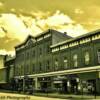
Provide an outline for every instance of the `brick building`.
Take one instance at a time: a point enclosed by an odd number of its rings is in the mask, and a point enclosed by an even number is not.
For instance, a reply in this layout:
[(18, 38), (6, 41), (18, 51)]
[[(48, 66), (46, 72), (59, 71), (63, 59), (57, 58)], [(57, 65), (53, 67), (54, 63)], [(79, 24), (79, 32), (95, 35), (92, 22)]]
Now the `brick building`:
[(100, 67), (100, 30), (97, 30), (75, 38), (69, 37), (66, 33), (62, 33), (55, 30), (50, 29), (36, 36), (37, 37), (30, 36), (21, 44), (15, 47), (16, 52), (15, 63), (15, 73), (14, 77), (19, 80), (21, 80), (21, 85), (23, 85), (23, 89), (24, 91), (27, 84), (32, 86), (35, 90), (39, 90), (44, 91), (46, 90), (59, 92), (70, 93), (75, 93), (82, 92), (91, 93), (96, 92), (100, 94)]

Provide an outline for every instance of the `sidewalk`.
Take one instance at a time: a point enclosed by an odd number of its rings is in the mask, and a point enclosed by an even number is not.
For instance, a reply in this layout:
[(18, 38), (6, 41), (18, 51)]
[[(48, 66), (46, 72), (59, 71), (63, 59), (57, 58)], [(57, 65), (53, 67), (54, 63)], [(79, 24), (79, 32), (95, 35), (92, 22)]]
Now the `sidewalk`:
[(49, 97), (58, 98), (65, 99), (78, 100), (83, 100), (81, 99), (86, 100), (96, 100), (94, 99), (99, 100), (100, 100), (100, 96), (88, 95), (76, 95), (70, 94), (66, 94), (52, 93), (34, 93), (35, 96), (42, 96)]
[(76, 100), (83, 100), (81, 99), (86, 100), (96, 100), (94, 99), (99, 100), (100, 100), (100, 96), (88, 95), (82, 94), (84, 95), (77, 95), (71, 94), (67, 94), (53, 93), (32, 93), (34, 94), (20, 93), (11, 91), (7, 90), (9, 91), (5, 90), (4, 91), (0, 91), (2, 93), (6, 93), (19, 94), (27, 95), (34, 96), (46, 97), (57, 98), (65, 99)]

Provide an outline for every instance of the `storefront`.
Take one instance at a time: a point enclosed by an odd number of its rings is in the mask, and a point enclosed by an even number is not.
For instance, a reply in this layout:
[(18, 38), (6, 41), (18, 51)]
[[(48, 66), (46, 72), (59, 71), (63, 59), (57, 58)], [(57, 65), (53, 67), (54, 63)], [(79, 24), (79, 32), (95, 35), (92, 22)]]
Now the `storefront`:
[(52, 78), (50, 77), (40, 77), (39, 79), (38, 77), (38, 81), (40, 84), (40, 91), (43, 92), (51, 92), (52, 90), (51, 86), (52, 88)]
[(55, 76), (54, 78), (53, 76), (53, 80), (54, 90), (57, 92), (64, 93), (68, 93), (67, 79), (67, 77), (65, 76)]
[(94, 93), (99, 94), (100, 94), (100, 87), (99, 83), (100, 85), (99, 72), (86, 72), (84, 73), (78, 74), (79, 77), (81, 82), (81, 92), (83, 92), (85, 94), (96, 94)]

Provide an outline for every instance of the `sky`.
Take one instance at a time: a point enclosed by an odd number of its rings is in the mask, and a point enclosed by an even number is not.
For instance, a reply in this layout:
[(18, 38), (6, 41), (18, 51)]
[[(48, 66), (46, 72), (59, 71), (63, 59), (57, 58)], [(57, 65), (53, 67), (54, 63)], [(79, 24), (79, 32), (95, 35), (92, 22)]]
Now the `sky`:
[(48, 29), (55, 29), (62, 32), (67, 32), (67, 34), (73, 37), (88, 33), (88, 32), (93, 31), (99, 29), (100, 25), (100, 0), (0, 0), (0, 53), (6, 54), (6, 53), (10, 54), (14, 54), (14, 47), (19, 44), (23, 42), (29, 34), (35, 36)]

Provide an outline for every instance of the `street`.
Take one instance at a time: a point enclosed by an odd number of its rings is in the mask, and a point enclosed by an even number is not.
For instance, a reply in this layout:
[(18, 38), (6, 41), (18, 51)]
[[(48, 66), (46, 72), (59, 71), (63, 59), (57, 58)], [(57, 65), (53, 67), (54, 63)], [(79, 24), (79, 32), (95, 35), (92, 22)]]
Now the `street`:
[(62, 99), (54, 98), (40, 97), (36, 96), (24, 95), (20, 94), (8, 93), (0, 93), (0, 100), (69, 100), (67, 99)]

